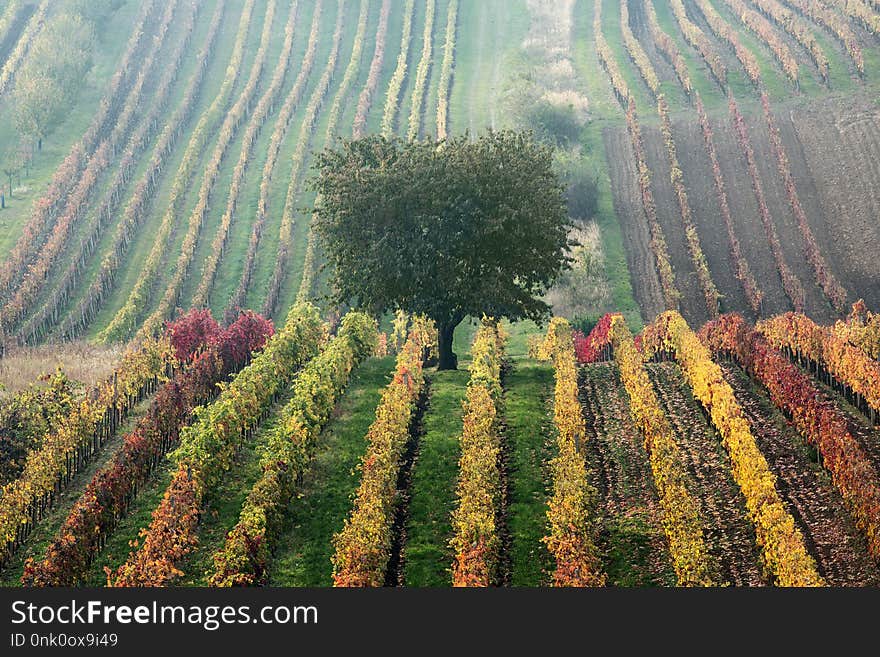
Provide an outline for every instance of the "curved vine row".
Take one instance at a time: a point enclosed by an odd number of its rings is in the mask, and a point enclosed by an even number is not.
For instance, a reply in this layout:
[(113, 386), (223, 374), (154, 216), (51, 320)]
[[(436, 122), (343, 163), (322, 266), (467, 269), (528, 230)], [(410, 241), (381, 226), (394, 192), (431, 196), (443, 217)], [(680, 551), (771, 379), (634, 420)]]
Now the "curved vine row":
[(383, 0), (381, 5), (379, 21), (375, 42), (374, 52), (369, 71), (366, 85), (359, 96), (354, 122), (353, 137), (357, 139), (363, 136), (366, 130), (367, 116), (369, 112), (376, 89), (379, 83), (385, 53), (389, 18), (390, 14), (390, 0)]
[(672, 127), (667, 104), (662, 94), (658, 98), (658, 110), (661, 120), (661, 131), (663, 135), (671, 172), (671, 182), (677, 198), (689, 253), (704, 295), (704, 300), (710, 317), (718, 317), (721, 296), (712, 280), (708, 265), (693, 218), (683, 180), (683, 174), (677, 156), (676, 148), (672, 133)]
[(143, 337), (155, 334), (165, 320), (174, 310), (196, 254), (196, 246), (209, 211), (209, 201), (229, 147), (250, 110), (251, 104), (264, 71), (276, 5), (275, 0), (269, 0), (264, 19), (258, 50), (247, 80), (238, 98), (225, 117), (210, 159), (204, 171), (196, 205), (191, 213), (179, 256), (175, 265), (173, 274), (157, 306), (140, 327), (136, 336)]
[(227, 533), (225, 545), (213, 555), (214, 571), (209, 580), (212, 586), (241, 586), (265, 583), (273, 545), (281, 528), (297, 482), (303, 473), (314, 451), (314, 444), (323, 427), (330, 418), (337, 401), (348, 382), (352, 370), (374, 351), (378, 336), (376, 320), (355, 311), (343, 318), (339, 331), (323, 352), (308, 363), (298, 375), (292, 389), (292, 397), (280, 413), (280, 422), (261, 459), (262, 475), (252, 488), (244, 503), (237, 524)]
[(656, 98), (660, 90), (660, 82), (655, 70), (644, 50), (632, 31), (630, 24), (628, 0), (620, 0), (620, 24), (624, 46), (649, 89)]
[(830, 269), (819, 247), (799, 199), (796, 186), (778, 127), (773, 116), (767, 95), (762, 92), (761, 99), (763, 111), (768, 127), (771, 147), (785, 188), (787, 198), (798, 225), (799, 230), (804, 241), (804, 254), (813, 269), (815, 280), (838, 313), (844, 313), (847, 307), (847, 293)]
[(785, 42), (777, 35), (772, 26), (760, 13), (754, 10), (741, 0), (724, 0), (743, 25), (751, 31), (768, 46), (770, 50), (781, 66), (783, 71), (795, 85), (797, 85), (799, 69), (797, 60), (792, 54)]
[(601, 16), (602, 0), (594, 0), (593, 34), (596, 46), (596, 50), (599, 61), (610, 78), (612, 89), (618, 101), (625, 107), (629, 106), (631, 99), (630, 92), (612, 52), (602, 32), (602, 21)]
[(728, 42), (733, 49), (736, 57), (742, 64), (749, 79), (757, 88), (761, 88), (762, 83), (759, 64), (755, 55), (742, 44), (736, 32), (718, 12), (708, 0), (694, 0), (695, 4), (703, 15), (712, 31), (718, 38)]
[(14, 246), (0, 268), (0, 298), (6, 299), (14, 286), (20, 281), (33, 258), (37, 255), (46, 238), (45, 234), (86, 164), (86, 160), (93, 151), (100, 136), (111, 123), (136, 68), (132, 63), (138, 56), (143, 45), (146, 26), (157, 0), (146, 0), (143, 4), (119, 65), (112, 78), (108, 89), (100, 101), (98, 109), (82, 138), (74, 144), (69, 153), (55, 171), (46, 191), (35, 202), (30, 216)]
[(258, 201), (256, 218), (253, 223), (244, 265), (238, 286), (229, 301), (224, 312), (225, 317), (233, 316), (237, 308), (243, 306), (251, 284), (257, 256), (269, 210), (270, 185), (277, 163), (283, 141), (288, 131), (293, 113), (298, 106), (314, 65), (316, 50), (320, 32), (320, 19), (322, 11), (322, 0), (318, 0), (315, 5), (306, 51), (297, 77), (279, 113), (270, 142), (260, 185), (260, 196)]
[(825, 27), (842, 43), (849, 56), (855, 65), (859, 75), (864, 75), (864, 62), (861, 47), (847, 20), (820, 2), (813, 0), (782, 0), (788, 5), (793, 7), (816, 23)]
[(315, 130), (318, 112), (327, 95), (338, 60), (342, 29), (343, 4), (339, 2), (331, 50), (321, 77), (308, 102), (300, 128), (298, 139), (292, 156), (293, 166), (289, 179), (279, 231), (278, 246), (268, 290), (262, 310), (264, 316), (271, 317), (276, 311), (282, 285), (286, 276), (289, 262), (296, 211), (295, 198), (300, 182), (300, 174), (305, 162), (309, 146)]
[(203, 268), (202, 275), (191, 304), (194, 307), (203, 307), (208, 305), (221, 257), (225, 249), (246, 174), (256, 141), (270, 112), (273, 108), (288, 72), (293, 44), (294, 26), (298, 13), (298, 2), (294, 0), (291, 4), (288, 20), (285, 26), (285, 39), (277, 62), (274, 67), (274, 73), (267, 88), (258, 102), (243, 135), (239, 158), (234, 168), (227, 199), (227, 204), (218, 229), (212, 243), (212, 249)]
[(804, 314), (787, 313), (759, 322), (755, 329), (764, 336), (772, 346), (778, 349), (786, 349), (799, 360), (806, 358), (814, 364), (822, 367), (836, 380), (876, 412), (880, 412), (880, 363), (866, 354), (859, 348), (842, 339), (831, 329), (818, 325)]
[(423, 106), (425, 102), (426, 85), (428, 76), (432, 63), (433, 33), (436, 8), (436, 0), (426, 0), (426, 14), (424, 24), (423, 41), (420, 59), (416, 71), (415, 83), (412, 94), (411, 105), (407, 135), (407, 139), (411, 141), (418, 138), (421, 128)]
[(670, 309), (678, 308), (681, 295), (676, 286), (674, 274), (663, 230), (656, 213), (656, 206), (650, 184), (652, 175), (646, 160), (642, 136), (633, 100), (631, 98), (626, 116), (628, 131), (630, 135), (636, 160), (638, 180), (640, 189), (643, 209), (649, 226), (651, 250), (654, 256), (666, 307)]
[(760, 216), (766, 237), (772, 253), (777, 270), (781, 278), (784, 290), (796, 311), (802, 312), (805, 302), (805, 292), (798, 278), (793, 274), (785, 260), (776, 230), (765, 199), (763, 189), (747, 127), (732, 94), (729, 94), (729, 111), (740, 149), (746, 161), (753, 190), (756, 197)]
[(48, 9), (51, 4), (50, 0), (43, 0), (28, 21), (24, 31), (7, 57), (0, 71), (0, 98), (4, 94), (29, 50), (32, 43), (45, 24)]
[(451, 87), (454, 68), (456, 31), (457, 27), (458, 0), (450, 0), (448, 8), (444, 47), (438, 89), (437, 124), (437, 140), (445, 139), (447, 135), (449, 116), (449, 96), (451, 92)]
[(698, 51), (720, 86), (725, 87), (727, 82), (727, 71), (720, 57), (702, 30), (689, 19), (682, 0), (670, 0), (670, 5), (680, 29), (686, 41)]
[(381, 133), (386, 137), (391, 137), (394, 133), (394, 124), (398, 109), (402, 87), (406, 76), (409, 51), (411, 39), (414, 8), (414, 0), (405, 0), (403, 24), (400, 50), (396, 66), (391, 78), (386, 92), (385, 103), (381, 127)]
[[(193, 408), (208, 402), (220, 392), (218, 383), (245, 365), (251, 353), (260, 350), (272, 333), (271, 323), (245, 313), (226, 330), (221, 330), (208, 313), (192, 312), (166, 328), (166, 333), (183, 367), (156, 394), (146, 414), (125, 437), (122, 446), (107, 465), (97, 472), (74, 504), (41, 561), (27, 559), (21, 583), (26, 586), (73, 586), (82, 582), (94, 557), (103, 546), (106, 537), (116, 526), (164, 456), (179, 440), (181, 429), (191, 421)], [(200, 329), (194, 335), (192, 328)]]
[(847, 420), (828, 396), (823, 393), (810, 378), (769, 343), (764, 337), (737, 315), (726, 315), (716, 321), (708, 323), (700, 332), (703, 342), (715, 352), (734, 357), (744, 368), (766, 388), (773, 403), (789, 416), (808, 444), (815, 446), (835, 485), (851, 510), (858, 526), (866, 534), (869, 551), (875, 560), (880, 560), (880, 478), (867, 453), (851, 432)]
[[(687, 472), (671, 426), (662, 409), (630, 332), (622, 316), (615, 315), (610, 318), (610, 325), (606, 322), (599, 323), (609, 328), (600, 340), (592, 340), (593, 350), (599, 350), (606, 343), (611, 344), (615, 360), (630, 402), (630, 410), (644, 438), (663, 513), (663, 525), (672, 557), (678, 584), (682, 586), (710, 586), (714, 584), (711, 560), (703, 533), (699, 502), (687, 489)], [(587, 341), (594, 336), (592, 331)]]
[(722, 442), (730, 457), (733, 477), (743, 494), (750, 519), (754, 525), (763, 564), (779, 586), (824, 586), (825, 582), (818, 574), (814, 560), (806, 548), (803, 536), (780, 498), (775, 486), (775, 478), (757, 445), (748, 422), (719, 366), (712, 361), (710, 353), (679, 314), (673, 311), (661, 314), (643, 335), (642, 343), (647, 356), (662, 350), (673, 354), (694, 394), (708, 412), (712, 422), (721, 435)]
[(692, 86), (688, 67), (675, 42), (660, 26), (652, 0), (644, 0), (644, 8), (646, 13), (649, 31), (655, 44), (671, 64), (686, 93), (690, 95), (692, 91)]
[[(79, 244), (76, 254), (69, 254), (70, 262), (54, 286), (51, 294), (32, 317), (17, 330), (20, 337), (30, 343), (35, 343), (57, 324), (61, 311), (76, 288), (80, 276), (98, 245), (103, 231), (110, 220), (115, 217), (118, 205), (122, 199), (121, 191), (128, 182), (137, 165), (137, 159), (147, 146), (159, 124), (159, 118), (165, 111), (172, 87), (177, 78), (179, 67), (193, 34), (198, 6), (192, 5), (192, 10), (187, 16), (183, 38), (168, 57), (169, 63), (156, 88), (151, 94), (153, 101), (149, 111), (141, 120), (137, 131), (131, 138), (124, 152), (113, 179), (106, 190), (102, 201), (92, 214)], [(148, 182), (135, 187), (135, 194), (129, 201), (129, 206), (145, 193)], [(123, 221), (128, 221), (129, 211), (127, 206), (123, 213)], [(147, 181), (155, 177), (154, 173), (146, 177)], [(155, 167), (155, 158), (151, 162)]]
[(110, 378), (96, 386), (72, 411), (53, 434), (47, 437), (38, 448), (28, 454), (20, 477), (3, 487), (0, 497), (0, 563), (8, 559), (54, 503), (56, 497), (116, 430), (124, 418), (143, 397), (154, 390), (159, 382), (168, 378), (176, 363), (167, 341), (149, 341), (143, 347), (129, 350)]
[[(188, 81), (181, 103), (167, 122), (154, 147), (148, 167), (137, 184), (116, 226), (112, 243), (102, 260), (96, 277), (76, 307), (72, 309), (56, 330), (56, 334), (65, 340), (73, 339), (83, 332), (101, 308), (104, 301), (114, 288), (117, 274), (153, 199), (152, 195), (159, 182), (161, 173), (194, 109), (200, 95), (226, 6), (225, 0), (218, 0), (204, 44), (196, 58), (196, 69)], [(57, 320), (53, 319), (49, 323), (48, 317), (35, 319), (31, 331), (22, 328), (22, 334), (38, 335), (49, 327), (41, 327), (40, 321), (54, 325)], [(143, 275), (148, 274), (149, 257)], [(58, 305), (67, 302), (63, 295)]]
[[(99, 184), (102, 175), (112, 163), (117, 152), (129, 141), (147, 78), (151, 73), (157, 60), (157, 56), (165, 41), (179, 2), (175, 1), (167, 4), (157, 35), (151, 42), (151, 46), (143, 61), (143, 65), (109, 136), (102, 141), (86, 166), (77, 184), (69, 195), (62, 211), (36, 258), (27, 268), (25, 276), (20, 285), (0, 311), (0, 323), (7, 334), (12, 332), (37, 300), (50, 273), (57, 264), (73, 233), (90, 206), (90, 200)], [(127, 178), (130, 169), (119, 168), (115, 184)], [(133, 151), (135, 146), (129, 145), (129, 151)]]
[(829, 67), (828, 59), (809, 27), (796, 16), (793, 11), (776, 0), (751, 0), (759, 11), (793, 37), (808, 53), (811, 59), (817, 68), (824, 82), (828, 83)]
[(126, 339), (134, 332), (137, 321), (151, 297), (167, 255), (170, 239), (178, 218), (184, 207), (187, 192), (199, 162), (199, 157), (207, 143), (213, 126), (220, 120), (229, 101), (233, 87), (240, 74), (245, 42), (250, 26), (255, 0), (247, 0), (242, 10), (231, 55), (220, 88), (208, 108), (201, 116), (189, 139), (180, 164), (175, 174), (167, 207), (140, 275), (125, 301), (108, 324), (99, 334), (98, 339), (103, 342), (109, 342)]

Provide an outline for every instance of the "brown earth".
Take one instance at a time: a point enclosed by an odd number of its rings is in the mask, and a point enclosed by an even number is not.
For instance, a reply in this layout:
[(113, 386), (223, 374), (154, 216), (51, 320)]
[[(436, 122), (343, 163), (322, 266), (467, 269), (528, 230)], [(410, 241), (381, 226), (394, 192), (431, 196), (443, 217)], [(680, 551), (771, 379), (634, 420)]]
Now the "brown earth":
[(642, 131), (644, 140), (647, 163), (652, 173), (652, 188), (657, 208), (658, 219), (662, 226), (674, 272), (676, 286), (682, 296), (680, 304), (681, 313), (691, 325), (701, 326), (709, 317), (697, 275), (688, 251), (678, 202), (672, 187), (670, 178), (671, 172), (664, 142), (658, 128), (642, 125)]
[(707, 422), (700, 405), (693, 397), (677, 365), (673, 363), (648, 365), (649, 373), (664, 411), (671, 424), (691, 481), (689, 488), (700, 503), (704, 534), (709, 552), (719, 569), (723, 580), (735, 586), (758, 586), (766, 584), (758, 556), (754, 527), (748, 517), (743, 496), (732, 476), (730, 460), (716, 433)]
[[(848, 293), (850, 302), (863, 297), (872, 309), (880, 308), (880, 109), (870, 98), (838, 97), (774, 108), (774, 113), (782, 135), (799, 198), (826, 263)], [(673, 119), (674, 136), (693, 215), (714, 282), (723, 296), (722, 311), (751, 314), (733, 266), (709, 167), (709, 161), (695, 114), (679, 114)], [(751, 182), (725, 107), (711, 115), (715, 142), (737, 236), (764, 297), (762, 317), (791, 310), (762, 227)], [(766, 199), (787, 263), (806, 291), (806, 313), (821, 323), (830, 323), (837, 316), (818, 284), (804, 252), (804, 240), (792, 213), (769, 141), (767, 128), (759, 106), (754, 101), (739, 103), (747, 121)], [(684, 239), (679, 209), (669, 179), (669, 166), (659, 130), (650, 125), (642, 125), (658, 215), (666, 236), (678, 287), (683, 294), (682, 313), (691, 325), (699, 326), (708, 317)], [(606, 129), (605, 136), (616, 208), (624, 232), (626, 249), (640, 240), (647, 249), (647, 230), (635, 180), (633, 156), (624, 127)], [(640, 304), (646, 276), (643, 265), (631, 275)], [(659, 289), (655, 272), (651, 285)], [(642, 306), (645, 316), (653, 311)]]
[[(792, 142), (799, 144), (800, 158), (791, 157), (793, 165), (800, 160), (815, 182), (816, 197), (812, 200), (822, 212), (809, 214), (827, 260), (834, 263), (836, 272), (851, 296), (864, 298), (871, 309), (880, 309), (880, 189), (880, 110), (873, 99), (863, 96), (848, 95), (824, 99), (791, 111), (789, 127), (784, 133), (787, 143)], [(806, 195), (801, 193), (802, 203)]]
[(650, 235), (641, 200), (632, 145), (626, 129), (605, 128), (602, 132), (612, 186), (612, 194), (615, 212), (621, 226), (625, 252), (635, 299), (641, 310), (643, 321), (648, 322), (665, 309), (661, 285), (657, 272), (655, 259), (650, 247)]
[(722, 313), (730, 309), (741, 310), (749, 307), (742, 286), (735, 274), (735, 264), (730, 254), (730, 248), (711, 171), (711, 164), (699, 123), (688, 120), (680, 120), (673, 123), (674, 137), (679, 160), (688, 162), (688, 166), (683, 169), (683, 176), (694, 221), (697, 227), (703, 251), (710, 265), (713, 282), (723, 296), (721, 303)]
[(586, 366), (581, 371), (579, 379), (580, 398), (587, 427), (587, 436), (583, 450), (600, 502), (604, 524), (604, 543), (630, 545), (628, 566), (623, 574), (606, 567), (614, 585), (657, 586), (674, 585), (675, 579), (666, 537), (662, 525), (662, 513), (655, 487), (649, 458), (640, 432), (633, 422), (626, 394), (616, 366), (607, 363)]
[[(813, 270), (804, 254), (804, 241), (788, 201), (776, 161), (769, 142), (769, 133), (760, 108), (754, 108), (754, 112), (746, 116), (751, 140), (759, 170), (768, 208), (772, 215), (786, 261), (794, 274), (800, 279), (805, 291), (805, 313), (821, 323), (827, 323), (836, 316), (833, 309), (816, 283)], [(797, 176), (798, 166), (795, 162), (795, 153), (787, 153), (798, 190), (798, 197), (807, 215), (815, 214), (815, 204), (810, 198), (803, 178)], [(820, 236), (815, 235), (821, 250), (826, 248)], [(831, 266), (831, 259), (826, 258)]]
[(775, 409), (765, 393), (756, 391), (746, 374), (738, 367), (725, 362), (722, 367), (750, 424), (757, 443), (776, 478), (776, 488), (803, 535), (808, 550), (816, 561), (819, 572), (830, 586), (880, 586), (880, 572), (870, 556), (864, 539), (858, 530), (839, 493), (817, 463), (809, 458), (806, 446), (796, 429)]

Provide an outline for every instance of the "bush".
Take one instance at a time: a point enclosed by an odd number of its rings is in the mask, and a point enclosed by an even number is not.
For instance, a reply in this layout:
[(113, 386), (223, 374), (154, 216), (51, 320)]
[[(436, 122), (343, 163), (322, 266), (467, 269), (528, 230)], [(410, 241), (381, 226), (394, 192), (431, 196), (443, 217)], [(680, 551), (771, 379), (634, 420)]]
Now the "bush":
[(598, 179), (589, 177), (584, 171), (579, 170), (568, 174), (566, 181), (566, 190), (565, 194), (569, 216), (573, 219), (585, 221), (594, 217), (598, 209)]

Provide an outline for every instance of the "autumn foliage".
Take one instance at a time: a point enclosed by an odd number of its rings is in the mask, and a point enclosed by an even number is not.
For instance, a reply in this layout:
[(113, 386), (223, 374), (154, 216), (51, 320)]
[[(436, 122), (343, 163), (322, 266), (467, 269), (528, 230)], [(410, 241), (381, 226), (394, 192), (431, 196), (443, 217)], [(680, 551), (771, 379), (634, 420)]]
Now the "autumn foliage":
[(757, 323), (756, 329), (777, 349), (787, 349), (800, 359), (805, 358), (826, 369), (835, 379), (864, 400), (867, 405), (876, 411), (880, 411), (880, 362), (870, 357), (860, 349), (841, 338), (831, 329), (817, 325), (807, 316), (794, 313), (786, 313)]
[(554, 318), (550, 323), (545, 341), (541, 348), (542, 356), (553, 361), (555, 373), (554, 420), (557, 437), (558, 455), (549, 463), (553, 481), (553, 494), (548, 503), (549, 533), (543, 540), (556, 563), (551, 582), (555, 586), (602, 586), (605, 582), (605, 576), (594, 538), (596, 518), (596, 492), (588, 480), (584, 459), (580, 451), (586, 439), (586, 428), (578, 395), (576, 362), (570, 326), (564, 318)]
[(123, 419), (140, 400), (167, 378), (175, 362), (169, 343), (165, 339), (147, 341), (140, 347), (128, 351), (111, 377), (93, 388), (61, 421), (56, 429), (44, 439), (40, 446), (27, 454), (20, 476), (3, 487), (0, 497), (0, 543), (3, 547), (2, 559), (8, 557), (28, 534), (71, 479), (114, 432)]
[(724, 315), (718, 321), (707, 324), (700, 333), (702, 339), (712, 350), (733, 356), (749, 373), (765, 386), (774, 404), (787, 413), (807, 442), (816, 447), (835, 485), (851, 509), (858, 525), (866, 534), (870, 551), (876, 560), (880, 557), (880, 479), (866, 452), (851, 432), (847, 420), (834, 403), (805, 373), (792, 363), (761, 334), (750, 326), (739, 315)]
[(194, 412), (195, 422), (181, 431), (180, 446), (170, 455), (178, 465), (176, 473), (155, 511), (149, 528), (141, 531), (143, 543), (115, 573), (108, 573), (108, 583), (117, 586), (163, 586), (180, 573), (175, 564), (196, 545), (198, 517), (208, 497), (228, 470), (243, 441), (247, 440), (264, 417), (272, 402), (283, 386), (288, 384), (298, 369), (316, 355), (326, 338), (326, 326), (321, 322), (316, 308), (308, 304), (297, 304), (289, 313), (284, 327), (267, 342), (263, 351), (228, 384), (210, 405), (198, 407)]
[(859, 299), (852, 307), (852, 310), (845, 320), (838, 320), (832, 328), (834, 334), (843, 340), (862, 350), (866, 355), (875, 360), (880, 359), (880, 314), (873, 313), (868, 310), (863, 300)]
[(677, 312), (662, 313), (645, 332), (643, 343), (646, 355), (660, 351), (674, 354), (695, 396), (707, 410), (731, 459), (733, 477), (743, 493), (749, 515), (754, 525), (764, 566), (779, 586), (822, 586), (824, 582), (817, 572), (815, 562), (806, 549), (803, 537), (781, 500), (775, 488), (775, 478), (757, 445), (755, 439), (730, 386), (724, 379), (720, 367), (712, 361), (710, 353)]
[(613, 342), (614, 357), (620, 371), (623, 383), (629, 397), (631, 413), (645, 440), (645, 446), (650, 458), (651, 468), (663, 511), (662, 522), (669, 546), (679, 586), (711, 586), (716, 583), (713, 579), (710, 559), (703, 532), (698, 500), (691, 494), (686, 485), (688, 475), (671, 426), (663, 411), (644, 366), (641, 353), (636, 349), (632, 336), (621, 315), (608, 315), (611, 323), (610, 338)]
[(409, 425), (424, 385), (423, 364), (426, 350), (436, 344), (436, 330), (432, 322), (414, 317), (408, 338), (398, 355), (393, 379), (384, 390), (376, 413), (376, 417), (367, 434), (368, 447), (361, 463), (362, 478), (355, 497), (353, 508), (341, 532), (334, 536), (333, 577), (335, 587), (376, 587), (384, 584), (392, 542), (392, 528), (397, 501), (397, 480), (406, 446), (410, 436)]
[(265, 583), (273, 542), (279, 533), (297, 481), (305, 470), (314, 451), (315, 441), (331, 414), (350, 377), (352, 370), (376, 348), (377, 322), (363, 313), (351, 312), (343, 318), (340, 329), (321, 354), (310, 361), (296, 377), (291, 398), (281, 412), (279, 424), (261, 458), (262, 475), (252, 488), (242, 508), (238, 522), (228, 533), (223, 548), (214, 554), (214, 571), (210, 578), (211, 586), (239, 586)]
[[(146, 482), (164, 454), (178, 442), (181, 430), (190, 420), (195, 407), (209, 401), (219, 392), (218, 383), (244, 364), (233, 356), (240, 351), (252, 352), (261, 349), (271, 334), (271, 324), (266, 322), (262, 333), (241, 330), (240, 323), (251, 324), (251, 318), (244, 314), (226, 330), (219, 329), (209, 312), (194, 310), (168, 326), (166, 330), (183, 366), (174, 377), (158, 390), (147, 413), (124, 439), (122, 447), (107, 465), (97, 472), (72, 508), (41, 563), (28, 560), (21, 583), (30, 586), (72, 586), (80, 583), (97, 551), (102, 547), (104, 538), (124, 515), (140, 487)], [(197, 329), (188, 335), (186, 329)]]
[(592, 363), (610, 359), (611, 347), (611, 328), (614, 315), (609, 313), (602, 316), (587, 336), (578, 330), (573, 331), (573, 340), (577, 361), (581, 364)]
[(489, 586), (497, 583), (500, 547), (498, 524), (502, 495), (500, 462), (501, 446), (499, 419), (502, 396), (500, 377), (505, 337), (499, 325), (489, 320), (485, 320), (473, 340), (471, 374), (463, 407), (463, 430), (460, 437), (461, 453), (456, 493), (458, 502), (452, 518), (454, 536), (450, 542), (455, 554), (452, 570), (452, 586)]

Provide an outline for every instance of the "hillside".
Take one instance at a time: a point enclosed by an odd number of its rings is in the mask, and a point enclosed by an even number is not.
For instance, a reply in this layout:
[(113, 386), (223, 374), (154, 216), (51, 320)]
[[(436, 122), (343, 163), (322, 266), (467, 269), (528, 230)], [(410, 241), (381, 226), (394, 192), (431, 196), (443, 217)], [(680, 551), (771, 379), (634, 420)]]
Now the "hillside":
[[(95, 3), (13, 0), (0, 4), (0, 305), (3, 453), (0, 580), (4, 585), (574, 586), (879, 586), (880, 565), (880, 319), (880, 163), (880, 6), (873, 0), (107, 0)], [(327, 260), (313, 228), (315, 153), (347, 139), (373, 134), (427, 140), (506, 128), (531, 130), (552, 148), (573, 223), (572, 266), (546, 294), (556, 318), (548, 325), (465, 320), (454, 334), (459, 370), (437, 369), (435, 326), (406, 314), (373, 319), (330, 303)], [(37, 375), (59, 367), (82, 382), (72, 388), (79, 409), (69, 414), (35, 392), (46, 385)], [(46, 44), (60, 30), (74, 30), (58, 64)], [(27, 104), (48, 94), (61, 104), (40, 114)]]

